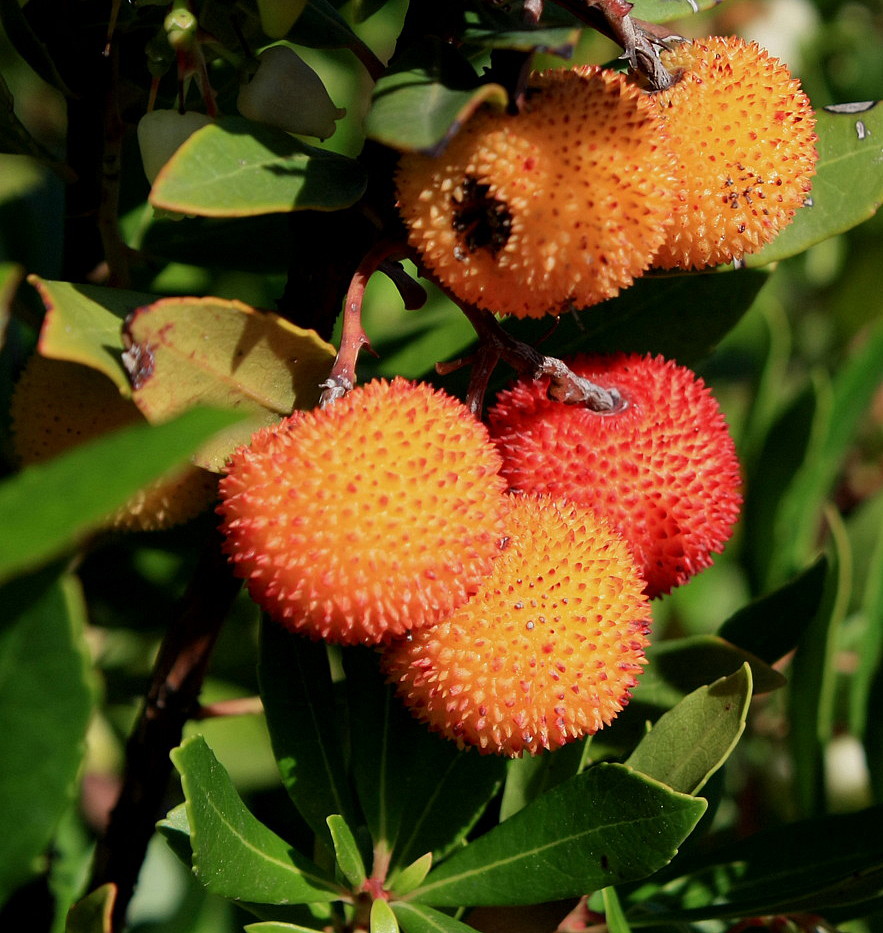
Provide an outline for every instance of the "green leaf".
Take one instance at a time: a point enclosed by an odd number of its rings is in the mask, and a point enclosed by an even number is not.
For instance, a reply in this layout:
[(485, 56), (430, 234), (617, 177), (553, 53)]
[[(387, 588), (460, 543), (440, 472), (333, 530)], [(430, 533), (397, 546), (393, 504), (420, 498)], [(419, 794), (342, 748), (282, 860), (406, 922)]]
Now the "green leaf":
[(302, 925), (279, 921), (264, 921), (245, 925), (244, 930), (248, 933), (318, 933), (317, 928), (301, 926)]
[(437, 861), (463, 840), (500, 787), (505, 771), (504, 759), (473, 754), (432, 733), (407, 712), (378, 672), (374, 651), (349, 650), (344, 656), (351, 723), (353, 771), (360, 801), (374, 842), (392, 852), (391, 868), (403, 866), (430, 851)]
[(726, 761), (742, 734), (752, 693), (751, 670), (745, 663), (738, 672), (697, 689), (659, 719), (626, 761), (627, 765), (682, 793), (696, 794), (716, 770)]
[(474, 928), (445, 914), (423, 905), (409, 903), (399, 900), (391, 902), (392, 909), (405, 933), (475, 933)]
[(725, 621), (718, 632), (719, 636), (772, 665), (793, 649), (816, 613), (823, 595), (828, 561), (821, 555), (805, 570), (778, 589), (748, 604)]
[(355, 825), (357, 809), (351, 795), (345, 767), (339, 714), (333, 692), (326, 646), (287, 631), (275, 622), (265, 619), (262, 624), (258, 675), (270, 737), (285, 788), (300, 813), (316, 835), (330, 846), (331, 840), (326, 820), (329, 815), (337, 813), (350, 825)]
[(667, 640), (651, 644), (647, 649), (648, 664), (633, 692), (634, 699), (643, 702), (653, 702), (653, 697), (665, 688), (684, 694), (737, 672), (746, 662), (751, 669), (754, 693), (764, 693), (783, 687), (786, 681), (783, 675), (758, 658), (715, 635), (706, 634)]
[(630, 11), (631, 17), (654, 23), (661, 23), (676, 19), (681, 19), (715, 7), (721, 0), (636, 0)]
[(775, 556), (774, 567), (780, 573), (788, 573), (804, 565), (814, 553), (824, 504), (831, 491), (858, 428), (880, 385), (880, 374), (883, 370), (883, 321), (879, 321), (867, 333), (850, 358), (841, 365), (833, 381), (829, 404), (819, 407), (813, 429), (812, 442), (805, 459), (784, 496), (776, 516), (776, 541), (784, 544)]
[(856, 813), (837, 815), (787, 824), (702, 854), (694, 863), (682, 866), (683, 874), (628, 912), (632, 925), (664, 925), (716, 918), (738, 918), (799, 913), (826, 914), (834, 907), (852, 905), (853, 916), (862, 915), (861, 904), (883, 893), (883, 807), (876, 807)]
[(424, 884), (405, 897), (407, 901), (437, 906), (530, 904), (580, 895), (594, 889), (645, 877), (667, 864), (705, 811), (706, 801), (678, 793), (622, 765), (600, 764), (565, 782), (462, 849), (430, 873)]
[(630, 933), (630, 927), (622, 908), (620, 901), (615, 888), (611, 887), (603, 888), (601, 893), (603, 902), (606, 926), (609, 933)]
[(243, 217), (267, 213), (309, 209), (325, 211), (338, 210), (355, 204), (365, 191), (366, 171), (353, 159), (306, 144), (280, 129), (248, 121), (240, 117), (227, 117), (196, 132), (179, 148), (155, 180), (150, 197), (151, 204), (157, 208), (207, 217)]
[(583, 26), (569, 13), (550, 5), (544, 10), (542, 26), (531, 29), (525, 29), (518, 9), (506, 6), (495, 7), (489, 4), (481, 4), (473, 11), (466, 12), (467, 25), (462, 34), (463, 43), (489, 49), (508, 49), (526, 52), (542, 52), (565, 58), (571, 57), (581, 36)]
[(877, 718), (876, 707), (872, 705), (872, 687), (883, 660), (883, 535), (879, 530), (883, 525), (883, 496), (878, 496), (876, 503), (869, 504), (871, 516), (877, 529), (876, 540), (869, 557), (866, 579), (861, 598), (860, 612), (865, 622), (858, 662), (858, 667), (853, 676), (850, 694), (850, 722), (853, 733), (861, 735), (868, 732)]
[(500, 822), (505, 821), (539, 796), (583, 770), (589, 759), (588, 753), (592, 736), (583, 740), (571, 742), (551, 752), (545, 751), (537, 755), (530, 755), (510, 760), (507, 764), (507, 774), (500, 810)]
[(500, 85), (489, 83), (480, 85), (472, 67), (464, 56), (450, 45), (437, 40), (428, 40), (402, 56), (376, 84), (370, 109), (365, 122), (365, 130), (368, 137), (389, 146), (405, 151), (418, 151), (434, 154), (440, 151), (449, 139), (481, 105), (487, 102), (502, 107), (508, 102), (506, 92)]
[(833, 735), (835, 708), (839, 633), (847, 612), (852, 585), (852, 555), (847, 535), (839, 514), (832, 508), (827, 511), (831, 538), (831, 555), (822, 602), (802, 638), (791, 664), (789, 698), (790, 739), (793, 752), (794, 790), (799, 813), (809, 816), (822, 811), (825, 805), (825, 790), (823, 784), (824, 750)]
[(326, 822), (331, 835), (336, 861), (341, 872), (353, 889), (359, 889), (364, 883), (367, 876), (365, 868), (355, 837), (343, 818), (339, 815), (333, 814), (328, 816)]
[(193, 736), (172, 753), (173, 761), (180, 773), (185, 796), (193, 850), (193, 871), (208, 891), (226, 898), (260, 904), (295, 904), (338, 900), (340, 892), (333, 880), (325, 877), (315, 865), (260, 822), (246, 809), (227, 775), (201, 736)]
[(371, 906), (370, 915), (370, 933), (399, 933), (399, 927), (396, 917), (389, 904), (385, 900), (379, 899), (375, 899)]
[(170, 811), (166, 817), (156, 823), (157, 831), (163, 836), (171, 849), (183, 864), (190, 868), (192, 864), (192, 855), (191, 832), (187, 814), (186, 804), (182, 803)]
[(816, 127), (819, 159), (808, 204), (798, 211), (793, 221), (775, 240), (760, 251), (745, 258), (747, 266), (759, 266), (801, 253), (813, 245), (856, 226), (874, 215), (883, 200), (883, 174), (879, 170), (879, 140), (883, 133), (883, 104), (877, 101), (837, 105), (818, 110)]
[(126, 322), (125, 332), (130, 351), (133, 400), (149, 422), (162, 422), (183, 410), (202, 404), (234, 409), (253, 416), (198, 452), (196, 464), (219, 472), (237, 444), (246, 443), (257, 428), (277, 421), (294, 410), (314, 408), (320, 395), (320, 383), (328, 376), (336, 350), (311, 330), (302, 329), (273, 313), (255, 310), (235, 300), (187, 297), (162, 299), (137, 310)]
[(9, 262), (0, 262), (0, 351), (4, 347), (7, 329), (10, 318), (10, 311), (12, 302), (23, 275), (23, 270), (17, 263)]
[[(34, 872), (34, 860), (47, 849), (63, 813), (74, 801), (85, 748), (85, 736), (96, 694), (89, 652), (84, 638), (85, 606), (75, 577), (57, 577), (57, 570), (48, 570), (0, 586), (0, 604), (4, 608), (0, 637), (0, 720), (3, 724), (4, 753), (0, 776), (0, 818), (9, 830), (0, 835), (0, 904)], [(4, 536), (10, 532), (4, 524)]]
[(108, 883), (95, 889), (72, 906), (68, 914), (64, 933), (113, 933), (112, 915), (116, 893), (115, 885)]
[(388, 887), (397, 897), (408, 893), (423, 883), (433, 864), (432, 852), (427, 852), (406, 867), (390, 875)]
[(207, 409), (190, 411), (160, 426), (140, 425), (123, 429), (82, 445), (50, 461), (31, 466), (0, 484), (0, 526), (5, 531), (0, 538), (0, 580), (41, 564), (72, 548), (138, 490), (180, 464), (202, 443), (241, 418), (237, 413)]
[(340, 13), (326, 0), (311, 0), (296, 23), (289, 37), (290, 41), (311, 48), (335, 49), (352, 47), (361, 41)]
[(124, 396), (131, 395), (131, 385), (121, 357), (125, 347), (122, 336), (123, 321), (132, 311), (156, 300), (156, 296), (124, 290), (46, 280), (32, 274), (27, 280), (37, 290), (46, 309), (46, 315), (40, 332), (39, 351), (44, 356), (83, 364), (103, 373), (111, 379)]

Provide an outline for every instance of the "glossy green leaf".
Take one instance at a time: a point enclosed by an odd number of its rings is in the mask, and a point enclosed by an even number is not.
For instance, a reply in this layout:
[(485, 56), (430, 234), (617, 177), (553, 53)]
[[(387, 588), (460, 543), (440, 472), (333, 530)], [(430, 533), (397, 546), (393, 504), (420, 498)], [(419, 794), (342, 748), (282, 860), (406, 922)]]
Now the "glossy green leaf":
[(633, 18), (656, 23), (661, 23), (684, 18), (705, 10), (711, 9), (718, 4), (720, 0), (635, 0), (629, 13)]
[[(615, 298), (591, 308), (564, 315), (555, 331), (543, 345), (544, 353), (561, 357), (581, 352), (626, 352), (659, 354), (687, 365), (705, 358), (749, 309), (768, 278), (765, 272), (743, 270), (735, 273), (718, 272), (667, 276), (645, 276)], [(548, 332), (548, 322), (520, 322), (510, 328), (515, 334), (524, 334), (528, 342), (534, 342)]]
[(410, 892), (421, 884), (431, 869), (433, 862), (432, 852), (427, 852), (409, 865), (390, 875), (388, 888), (397, 896), (401, 896)]
[(351, 47), (360, 41), (344, 17), (326, 0), (310, 0), (289, 37), (291, 41), (308, 47), (333, 49)]
[(259, 426), (275, 423), (294, 409), (310, 409), (318, 403), (321, 382), (328, 376), (336, 352), (313, 331), (297, 327), (274, 313), (255, 310), (237, 301), (214, 298), (165, 298), (141, 308), (128, 319), (125, 326), (134, 402), (149, 421), (155, 424), (196, 405), (210, 405), (235, 409), (251, 417), (198, 452), (196, 464), (219, 472), (236, 445), (247, 442)]
[(473, 68), (462, 54), (447, 44), (436, 40), (416, 47), (400, 60), (376, 83), (371, 108), (365, 120), (365, 133), (374, 140), (403, 151), (438, 152), (463, 123), (486, 101), (502, 108), (508, 102), (505, 90), (498, 84), (479, 84)]
[(799, 814), (809, 816), (821, 812), (826, 800), (823, 782), (824, 750), (834, 733), (837, 671), (840, 630), (847, 613), (852, 585), (852, 557), (849, 542), (839, 514), (833, 508), (827, 512), (831, 539), (831, 553), (823, 598), (817, 611), (802, 638), (791, 664), (789, 678), (790, 733), (789, 737), (793, 751), (794, 791)]
[(344, 156), (306, 144), (280, 129), (251, 122), (239, 117), (227, 117), (196, 132), (181, 146), (161, 171), (152, 188), (150, 202), (157, 208), (207, 217), (244, 217), (267, 213), (309, 209), (331, 211), (351, 206), (363, 195), (366, 183), (366, 173), (359, 163)]
[(0, 818), (9, 831), (0, 834), (0, 903), (33, 873), (33, 861), (47, 849), (63, 813), (75, 800), (78, 775), (85, 751), (85, 737), (96, 693), (88, 648), (84, 640), (85, 608), (78, 584), (74, 577), (57, 578), (55, 571), (49, 570), (10, 582), (0, 588), (3, 616), (0, 628), (0, 719), (3, 723), (4, 750), (0, 776)]
[(424, 883), (404, 899), (436, 906), (529, 904), (579, 895), (607, 885), (640, 879), (667, 865), (706, 809), (705, 801), (676, 792), (622, 765), (601, 763), (553, 789), (507, 820), (454, 854), (428, 875)]
[(392, 909), (405, 933), (475, 933), (474, 928), (448, 915), (421, 904), (413, 904), (398, 900), (391, 903)]
[(369, 927), (370, 933), (399, 933), (399, 928), (396, 916), (387, 902), (382, 899), (375, 899), (371, 906), (369, 922)]
[(547, 751), (510, 760), (507, 764), (506, 782), (500, 807), (500, 821), (506, 820), (542, 794), (582, 771), (588, 762), (591, 736), (583, 740), (571, 742), (551, 752)]
[(340, 815), (333, 814), (327, 817), (326, 822), (331, 835), (337, 865), (344, 877), (353, 889), (358, 889), (364, 884), (367, 874), (355, 837), (346, 822)]
[(816, 613), (823, 595), (828, 561), (821, 556), (804, 571), (776, 590), (748, 604), (725, 621), (718, 632), (718, 636), (772, 665), (793, 649)]
[(196, 448), (240, 419), (241, 415), (228, 411), (201, 409), (188, 412), (162, 426), (139, 425), (117, 431), (82, 445), (50, 461), (28, 467), (0, 484), (0, 578), (5, 579), (18, 572), (35, 567), (72, 548), (139, 489), (186, 461)]
[(802, 913), (825, 914), (834, 907), (852, 905), (854, 915), (862, 915), (861, 902), (872, 901), (883, 892), (883, 808), (876, 807), (855, 813), (835, 815), (788, 824), (753, 835), (746, 839), (702, 854), (700, 858), (682, 866), (683, 874), (660, 890), (650, 891), (646, 901), (628, 911), (633, 926), (693, 922), (713, 918), (738, 918)]
[(156, 824), (157, 831), (163, 836), (171, 849), (184, 865), (190, 868), (192, 864), (192, 855), (191, 832), (187, 812), (186, 804), (182, 803), (170, 811), (166, 816)]
[(824, 504), (832, 489), (861, 422), (880, 386), (880, 374), (883, 370), (883, 321), (878, 321), (864, 336), (849, 359), (841, 365), (831, 385), (831, 394), (827, 404), (819, 409), (815, 423), (812, 444), (805, 459), (784, 496), (776, 517), (776, 540), (789, 545), (780, 549), (774, 565), (780, 573), (788, 573), (805, 564), (814, 553)]
[(819, 157), (809, 202), (797, 212), (793, 222), (771, 243), (758, 253), (744, 257), (748, 266), (759, 266), (801, 253), (813, 245), (856, 226), (874, 215), (883, 200), (883, 174), (879, 169), (880, 149), (879, 140), (883, 133), (883, 103), (873, 101), (854, 104), (837, 105), (818, 110), (816, 127)]
[[(647, 703), (660, 702), (658, 697), (670, 697), (673, 693), (686, 694), (736, 672), (746, 663), (751, 669), (754, 693), (763, 693), (783, 687), (786, 681), (783, 675), (758, 658), (715, 635), (698, 635), (675, 639), (670, 639), (651, 644), (646, 652), (649, 661), (633, 693), (634, 699)], [(670, 705), (665, 700), (659, 705)]]
[(116, 888), (113, 884), (107, 883), (92, 891), (71, 907), (68, 914), (64, 933), (113, 933), (112, 916), (116, 892)]
[(437, 861), (460, 843), (479, 818), (501, 784), (505, 770), (504, 759), (473, 754), (426, 730), (404, 707), (378, 671), (375, 653), (352, 649), (344, 654), (350, 714), (353, 770), (359, 799), (373, 839), (392, 852), (391, 868), (402, 867), (430, 851)]
[(132, 311), (156, 300), (156, 296), (137, 292), (57, 281), (49, 281), (33, 275), (28, 278), (29, 283), (36, 288), (46, 309), (46, 314), (40, 335), (39, 350), (43, 356), (84, 364), (101, 372), (111, 379), (123, 395), (128, 396), (132, 391), (126, 370), (121, 361), (124, 345), (122, 335), (123, 321)]
[(752, 693), (751, 669), (745, 664), (735, 673), (694, 691), (658, 720), (626, 761), (627, 765), (682, 793), (696, 794), (716, 770), (726, 761), (742, 734)]
[(297, 808), (316, 835), (330, 845), (331, 840), (325, 818), (332, 814), (340, 814), (349, 825), (355, 825), (357, 809), (352, 799), (345, 768), (339, 715), (333, 693), (326, 646), (289, 632), (274, 622), (265, 619), (262, 625), (258, 674), (267, 722), (274, 751), (286, 790)]
[(306, 927), (298, 924), (279, 921), (263, 921), (245, 925), (244, 930), (248, 933), (318, 933), (317, 929), (313, 927)]
[(607, 930), (611, 933), (630, 933), (630, 928), (615, 888), (607, 887), (601, 892)]
[(231, 899), (262, 904), (294, 904), (337, 900), (340, 893), (332, 879), (327, 878), (315, 865), (254, 817), (245, 807), (225, 772), (201, 736), (194, 736), (172, 753), (172, 759), (180, 773), (185, 796), (193, 850), (193, 871), (204, 887), (212, 893)]

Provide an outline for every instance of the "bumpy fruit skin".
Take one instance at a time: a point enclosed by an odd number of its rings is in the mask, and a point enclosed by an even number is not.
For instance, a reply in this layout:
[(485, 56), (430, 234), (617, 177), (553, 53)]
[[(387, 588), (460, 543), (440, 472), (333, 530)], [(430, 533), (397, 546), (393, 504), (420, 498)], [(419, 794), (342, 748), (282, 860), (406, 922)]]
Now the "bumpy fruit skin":
[(607, 726), (627, 703), (643, 663), (651, 615), (641, 579), (626, 543), (593, 511), (541, 497), (515, 496), (508, 520), (509, 541), (479, 593), (447, 618), (383, 648), (382, 663), (386, 674), (412, 712), (438, 732), (462, 746), (476, 746), (482, 754), (496, 753), (511, 756), (554, 748)]
[(674, 198), (674, 159), (666, 144), (658, 108), (618, 73), (592, 66), (533, 75), (523, 111), (516, 116), (484, 108), (468, 121), (439, 157), (409, 152), (401, 157), (397, 178), (399, 206), (411, 242), (430, 271), (459, 299), (497, 313), (536, 318), (597, 303), (618, 293), (649, 267), (651, 257), (664, 240)]
[[(85, 365), (34, 355), (28, 362), (16, 386), (11, 403), (12, 438), (15, 452), (23, 466), (45, 461), (81, 444), (122, 427), (145, 423), (145, 418), (132, 401), (123, 397), (107, 376)], [(217, 476), (196, 466), (188, 466), (143, 488), (108, 518), (107, 526), (117, 530), (146, 531), (163, 529), (188, 520), (207, 508), (217, 496)]]
[(682, 43), (661, 54), (662, 63), (678, 78), (670, 88), (652, 95), (661, 110), (678, 161), (681, 191), (668, 238), (652, 262), (660, 268), (701, 268), (743, 257), (760, 249), (789, 224), (809, 193), (817, 159), (814, 115), (809, 101), (786, 67), (756, 44), (734, 37), (712, 37), (699, 41)]
[(574, 372), (604, 387), (618, 389), (627, 404), (620, 412), (602, 414), (546, 398), (547, 381), (520, 381), (500, 394), (488, 414), (491, 434), (503, 457), (503, 473), (512, 488), (524, 492), (540, 492), (588, 506), (607, 518), (631, 546), (651, 598), (666, 593), (706, 567), (729, 538), (741, 506), (739, 463), (723, 414), (708, 388), (689, 370), (663, 358), (621, 354), (613, 356), (579, 356), (566, 361)]
[(499, 552), (508, 500), (499, 470), (500, 459), (484, 428), (459, 401), (428, 386), (397, 378), (390, 383), (380, 380), (354, 390), (325, 409), (297, 413), (277, 426), (263, 429), (233, 455), (221, 484), (221, 505), (226, 552), (257, 603), (288, 628), (338, 644), (373, 643), (432, 622), (459, 606), (477, 589)]

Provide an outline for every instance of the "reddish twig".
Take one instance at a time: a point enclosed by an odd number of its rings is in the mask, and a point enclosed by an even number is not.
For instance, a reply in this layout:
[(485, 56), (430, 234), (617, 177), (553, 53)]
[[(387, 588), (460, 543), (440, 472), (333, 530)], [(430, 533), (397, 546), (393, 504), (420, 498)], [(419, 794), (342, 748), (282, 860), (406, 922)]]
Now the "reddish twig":
[(370, 341), (362, 326), (362, 308), (365, 290), (373, 273), (390, 260), (402, 258), (405, 254), (403, 244), (382, 239), (363, 258), (351, 280), (344, 303), (343, 318), (340, 347), (329, 377), (321, 386), (324, 390), (320, 396), (319, 407), (324, 408), (353, 389), (356, 383), (356, 366), (359, 354), (363, 348), (370, 347)]
[(163, 815), (167, 788), (172, 768), (168, 753), (181, 742), (183, 726), (198, 707), (198, 698), (209, 659), (224, 620), (240, 588), (240, 582), (233, 577), (221, 549), (219, 536), (212, 534), (184, 597), (178, 617), (172, 620), (160, 648), (143, 708), (128, 740), (123, 785), (104, 837), (98, 844), (89, 891), (108, 883), (116, 885), (118, 894), (114, 908), (114, 930), (122, 930), (126, 913), (156, 821)]
[(249, 697), (233, 698), (199, 706), (192, 717), (196, 720), (200, 720), (233, 716), (252, 715), (260, 715), (264, 709), (262, 701), (258, 695)]

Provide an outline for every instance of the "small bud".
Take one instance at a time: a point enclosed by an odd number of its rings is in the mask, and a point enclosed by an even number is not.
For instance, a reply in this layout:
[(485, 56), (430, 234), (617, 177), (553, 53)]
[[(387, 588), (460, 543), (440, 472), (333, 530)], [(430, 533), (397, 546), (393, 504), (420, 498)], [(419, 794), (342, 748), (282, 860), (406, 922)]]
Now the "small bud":
[(181, 145), (195, 132), (214, 121), (204, 114), (193, 112), (180, 113), (174, 110), (155, 110), (143, 116), (138, 125), (138, 140), (146, 176), (152, 185), (159, 172)]
[(343, 117), (346, 111), (334, 106), (318, 74), (287, 46), (274, 46), (261, 53), (259, 67), (250, 82), (241, 88), (237, 102), (240, 113), (248, 119), (278, 127), (288, 132), (325, 139), (333, 135), (336, 128), (335, 121)]

